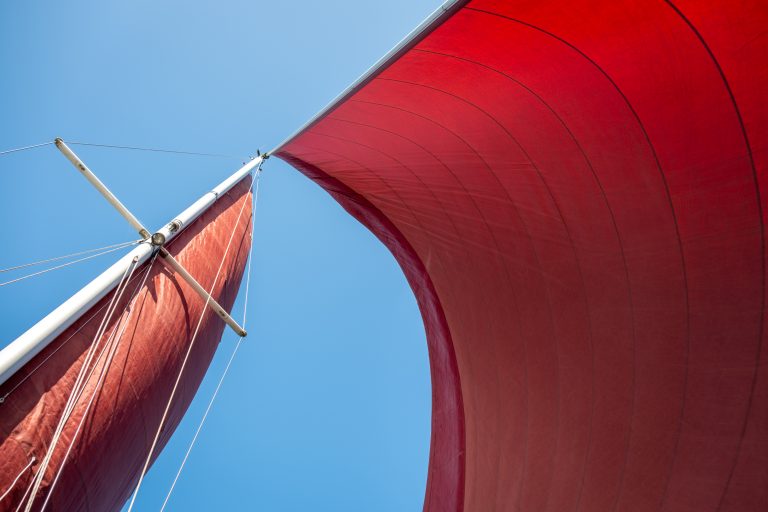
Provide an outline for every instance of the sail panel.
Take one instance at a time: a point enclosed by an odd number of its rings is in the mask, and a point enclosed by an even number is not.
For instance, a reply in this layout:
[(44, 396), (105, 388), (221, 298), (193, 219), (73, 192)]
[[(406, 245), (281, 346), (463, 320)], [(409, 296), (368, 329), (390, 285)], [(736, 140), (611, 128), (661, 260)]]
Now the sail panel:
[(432, 442), (424, 510), (718, 510), (768, 510), (768, 380), (765, 359), (765, 186), (768, 163), (768, 111), (763, 97), (768, 87), (768, 9), (765, 2), (500, 1), (473, 0), (418, 39), (275, 152), (319, 184), (382, 240), (398, 259), (419, 301), (429, 342), (433, 392)]
[[(112, 334), (117, 342), (113, 355), (107, 349), (93, 367), (93, 373), (60, 438), (33, 509), (41, 507), (91, 397), (95, 396), (48, 504), (48, 510), (120, 510), (136, 484), (176, 378), (203, 309), (204, 301), (183, 279), (177, 278), (157, 260), (150, 269), (146, 263), (135, 271), (97, 347), (105, 347)], [(0, 506), (16, 508), (42, 461), (80, 368), (113, 296), (111, 292), (0, 387), (0, 397), (9, 393), (0, 408), (0, 489), (12, 489)], [(211, 294), (226, 310), (231, 310), (241, 282), (251, 242), (251, 177), (247, 177), (225, 194), (167, 245), (168, 249), (205, 288), (210, 290), (221, 264), (221, 272)], [(224, 331), (225, 323), (208, 307), (153, 458), (159, 454), (183, 416), (208, 367)], [(104, 378), (97, 390), (98, 377), (104, 368)], [(231, 234), (233, 243), (224, 257)]]

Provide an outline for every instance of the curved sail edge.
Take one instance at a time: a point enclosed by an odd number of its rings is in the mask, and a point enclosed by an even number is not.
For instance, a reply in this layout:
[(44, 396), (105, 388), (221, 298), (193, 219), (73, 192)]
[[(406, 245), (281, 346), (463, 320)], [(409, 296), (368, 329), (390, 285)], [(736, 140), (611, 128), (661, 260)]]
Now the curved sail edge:
[(768, 169), (768, 111), (763, 97), (768, 87), (768, 6), (763, 2), (630, 2), (471, 0), (398, 53), (274, 152), (324, 188), (387, 245), (400, 263), (419, 301), (428, 335), (434, 393), (429, 480), (424, 510), (636, 510), (755, 511), (768, 509), (768, 382), (765, 341), (765, 189)]

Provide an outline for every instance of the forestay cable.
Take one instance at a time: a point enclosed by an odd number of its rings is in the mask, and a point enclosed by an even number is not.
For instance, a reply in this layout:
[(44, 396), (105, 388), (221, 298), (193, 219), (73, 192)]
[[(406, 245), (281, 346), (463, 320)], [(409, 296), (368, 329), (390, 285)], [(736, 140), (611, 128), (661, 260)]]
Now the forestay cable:
[[(202, 418), (190, 443), (168, 492), (161, 508), (159, 512), (164, 512), (169, 500), (201, 431), (209, 413), (232, 363), (244, 338), (239, 337), (231, 355), (219, 380)], [(258, 201), (259, 185), (261, 171), (260, 167), (256, 170), (255, 177), (256, 183), (255, 185), (252, 206), (251, 233), (251, 244), (249, 252), (244, 300), (242, 328), (246, 328), (247, 309), (250, 283), (253, 252), (253, 230), (255, 225), (256, 215), (256, 209)]]
[[(234, 237), (247, 201), (243, 201), (242, 205), (220, 263), (207, 297), (202, 309), (199, 319), (171, 391), (170, 396), (165, 408), (139, 477), (138, 481), (128, 508), (127, 512), (132, 511), (139, 491), (161, 433), (187, 363), (201, 326), (213, 292), (216, 285)], [(248, 190), (249, 193), (253, 188), (255, 181), (253, 179)]]

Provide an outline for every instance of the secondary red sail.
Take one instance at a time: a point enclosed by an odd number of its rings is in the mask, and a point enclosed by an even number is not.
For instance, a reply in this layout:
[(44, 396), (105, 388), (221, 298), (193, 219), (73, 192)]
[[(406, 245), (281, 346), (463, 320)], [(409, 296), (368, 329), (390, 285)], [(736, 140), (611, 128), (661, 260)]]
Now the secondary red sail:
[(414, 44), (406, 48), (275, 153), (319, 183), (387, 245), (399, 261), (419, 301), (428, 337), (433, 385), (432, 443), (425, 511), (768, 511), (768, 357), (765, 350), (766, 188), (768, 181), (768, 4), (764, 1), (474, 0), (459, 7)]
[[(37, 511), (49, 495), (51, 483), (62, 464), (66, 461), (46, 510), (89, 511), (119, 511), (136, 484), (176, 378), (203, 309), (204, 300), (157, 261), (149, 268), (148, 263), (135, 271), (99, 344), (106, 347), (111, 335), (116, 347), (112, 354), (107, 350), (93, 366), (93, 373), (59, 440), (32, 509)], [(108, 308), (114, 291), (91, 309), (0, 387), (0, 396), (5, 396), (0, 411), (0, 492), (10, 491), (0, 503), (0, 510), (16, 510), (40, 466), (87, 351)], [(225, 194), (166, 247), (206, 290), (210, 290), (221, 263), (221, 270), (211, 295), (228, 311), (232, 307), (239, 288), (251, 243), (251, 179), (247, 177)], [(154, 455), (155, 458), (170, 437), (192, 399), (223, 335), (224, 322), (208, 307)], [(67, 460), (63, 459), (91, 396), (95, 397)], [(95, 386), (103, 368), (105, 376), (100, 387)], [(231, 236), (231, 247), (226, 251)]]

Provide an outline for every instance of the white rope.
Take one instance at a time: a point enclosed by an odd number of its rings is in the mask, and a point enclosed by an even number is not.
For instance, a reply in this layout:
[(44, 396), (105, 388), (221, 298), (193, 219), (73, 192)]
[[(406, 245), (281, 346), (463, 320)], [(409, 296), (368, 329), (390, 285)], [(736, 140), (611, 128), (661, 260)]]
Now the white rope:
[(132, 264), (127, 267), (110, 302), (109, 306), (95, 335), (84, 360), (60, 418), (48, 449), (35, 477), (32, 492), (25, 507), (25, 512), (30, 512), (36, 496), (49, 463), (64, 427), (82, 392), (83, 378), (88, 371), (96, 348), (114, 312), (127, 283), (136, 267), (136, 258)]
[(55, 448), (58, 442), (64, 427), (82, 392), (82, 381), (88, 371), (94, 353), (124, 291), (137, 265), (137, 258), (133, 259), (132, 265), (127, 266), (111, 300), (110, 305), (90, 346), (72, 389), (45, 456), (38, 469), (31, 492), (24, 510), (30, 512)]
[[(124, 309), (123, 314), (98, 358), (85, 382), (86, 384), (90, 379), (93, 372), (98, 365), (102, 355), (109, 347), (110, 351), (105, 361), (101, 367), (101, 370), (93, 391), (70, 442), (54, 479), (49, 487), (47, 496), (39, 512), (44, 512), (62, 473), (72, 449), (88, 415), (92, 404), (95, 398), (99, 393), (104, 380), (108, 372), (115, 355), (122, 336), (129, 323), (131, 309), (131, 305), (138, 292), (143, 288), (155, 262), (158, 253), (156, 252), (149, 265), (140, 284), (134, 290)], [(115, 336), (119, 326), (121, 331)]]
[(36, 460), (34, 456), (33, 456), (27, 465), (21, 471), (16, 477), (7, 490), (3, 494), (0, 498), (0, 502), (7, 497), (7, 496), (15, 486), (24, 473), (29, 469)]
[[(152, 443), (142, 469), (134, 492), (128, 508), (126, 512), (132, 512), (136, 499), (145, 475), (151, 461), (153, 453), (158, 441), (185, 368), (198, 334), (214, 289), (219, 277), (234, 237), (238, 225), (247, 201), (243, 202), (216, 274), (201, 312), (199, 319), (178, 373)], [(250, 192), (254, 185), (253, 180), (247, 192)]]
[(255, 172), (255, 176), (256, 182), (254, 192), (252, 205), (251, 234), (251, 246), (249, 252), (248, 265), (245, 294), (244, 298), (243, 319), (243, 327), (245, 330), (245, 326), (247, 317), (247, 307), (249, 295), (249, 290), (251, 274), (251, 266), (253, 251), (253, 235), (255, 227), (256, 215), (258, 201), (261, 170), (261, 165), (260, 163)]
[[(96, 359), (96, 361), (89, 371), (87, 376), (84, 381), (85, 383), (75, 399), (75, 401), (79, 400), (79, 399), (82, 394), (82, 390), (84, 390), (85, 386), (90, 379), (102, 356), (106, 348), (107, 344), (109, 344), (114, 336), (115, 330), (113, 330), (104, 348), (103, 347)], [(35, 479), (33, 479), (25, 492), (19, 505), (16, 510), (18, 512), (27, 496), (27, 495), (35, 482)], [(52, 485), (49, 491), (48, 497), (50, 497), (50, 492), (52, 492)], [(107, 306), (106, 303), (101, 309)], [(128, 284), (130, 284), (130, 280), (127, 280)], [(112, 302), (108, 303), (111, 307)], [(92, 319), (98, 312), (91, 317)], [(73, 387), (72, 394), (75, 390)], [(38, 475), (40, 469), (38, 467)], [(46, 502), (47, 504), (48, 499), (47, 497)], [(73, 396), (71, 393), (70, 398)], [(45, 505), (44, 503), (43, 507), (44, 509)], [(70, 338), (75, 335), (73, 334)], [(82, 369), (84, 366), (80, 368)], [(100, 327), (101, 330), (101, 324)], [(58, 479), (58, 474), (57, 477)], [(55, 486), (55, 481), (54, 484)]]
[(204, 414), (198, 427), (187, 450), (180, 466), (177, 472), (160, 510), (160, 512), (164, 511), (187, 460), (205, 422), (221, 386), (227, 374), (231, 364), (244, 338), (240, 337), (239, 338), (222, 375), (209, 402)]
[(2, 405), (9, 396), (39, 369), (52, 357), (60, 350), (77, 334), (90, 323), (90, 321), (94, 318), (109, 305), (105, 303), (77, 328), (67, 339), (60, 343), (58, 347), (45, 357), (42, 361), (0, 398), (0, 405)]
[[(120, 246), (81, 258), (62, 264), (29, 274), (4, 282), (0, 283), (0, 286), (4, 286), (16, 282), (20, 281), (52, 271), (59, 269), (84, 261), (113, 252), (118, 251), (126, 246)], [(140, 242), (132, 242), (127, 245), (141, 243)]]
[(33, 473), (33, 477), (28, 485), (24, 493), (15, 510), (15, 512), (20, 512), (21, 509), (30, 491), (33, 486), (35, 480), (34, 477), (34, 470)]
[(118, 244), (114, 244), (98, 248), (91, 249), (73, 253), (71, 254), (60, 256), (23, 264), (10, 267), (4, 269), (0, 269), (0, 273), (3, 273), (41, 264), (70, 258), (116, 247), (124, 247), (141, 242), (143, 240), (137, 240), (135, 241), (123, 242)]
[[(232, 353), (221, 376), (194, 435), (190, 443), (168, 492), (161, 508), (160, 512), (164, 511), (173, 492), (184, 467), (195, 444), (216, 398), (238, 350), (243, 341), (243, 337), (239, 337)], [(253, 231), (255, 223), (259, 187), (260, 171), (260, 166), (255, 173), (255, 178), (256, 182), (254, 192), (252, 205), (251, 234), (251, 245), (249, 251), (248, 263), (244, 301), (242, 326), (244, 330), (246, 326), (247, 307), (249, 292), (249, 287), (251, 275), (251, 265), (253, 253)]]

